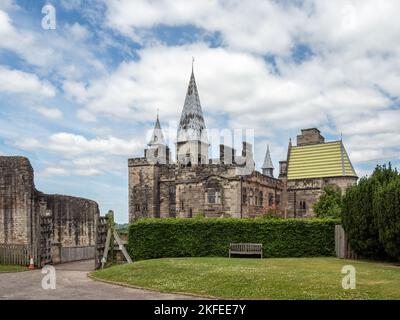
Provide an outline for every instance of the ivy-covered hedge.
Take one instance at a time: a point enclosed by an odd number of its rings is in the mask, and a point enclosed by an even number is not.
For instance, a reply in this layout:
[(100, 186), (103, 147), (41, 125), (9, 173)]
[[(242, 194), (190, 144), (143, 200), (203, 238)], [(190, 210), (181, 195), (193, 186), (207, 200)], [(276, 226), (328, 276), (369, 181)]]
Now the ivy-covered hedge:
[(129, 230), (129, 240), (128, 249), (131, 256), (136, 260), (166, 257), (224, 256), (228, 256), (229, 244), (241, 242), (263, 243), (263, 253), (265, 257), (290, 257), (329, 256), (334, 255), (335, 242), (334, 237), (334, 227), (338, 220), (330, 219), (236, 219), (208, 218), (206, 219), (143, 219), (130, 225)]

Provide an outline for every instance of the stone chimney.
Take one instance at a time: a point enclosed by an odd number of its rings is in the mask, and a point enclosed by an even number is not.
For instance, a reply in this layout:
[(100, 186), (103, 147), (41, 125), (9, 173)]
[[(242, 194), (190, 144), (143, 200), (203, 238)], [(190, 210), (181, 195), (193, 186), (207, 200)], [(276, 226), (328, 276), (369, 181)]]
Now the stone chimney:
[(287, 175), (287, 161), (280, 161), (279, 164), (279, 178), (286, 177)]
[(297, 135), (297, 146), (304, 146), (309, 145), (320, 144), (325, 142), (325, 138), (321, 135), (319, 130), (316, 128), (312, 128), (308, 129), (302, 129), (301, 131), (301, 135)]

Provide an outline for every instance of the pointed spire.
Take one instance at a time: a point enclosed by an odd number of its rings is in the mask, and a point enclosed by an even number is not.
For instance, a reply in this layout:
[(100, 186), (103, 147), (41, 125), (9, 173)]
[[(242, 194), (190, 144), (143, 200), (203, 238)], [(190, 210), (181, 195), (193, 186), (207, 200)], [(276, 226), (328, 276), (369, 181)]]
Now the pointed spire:
[(149, 143), (148, 144), (149, 146), (160, 145), (165, 145), (165, 142), (159, 119), (158, 110), (157, 108), (157, 117), (155, 125), (152, 136)]
[(265, 156), (264, 162), (262, 168), (263, 169), (274, 169), (274, 168), (271, 158), (269, 147), (269, 145), (267, 145), (267, 150)]
[(206, 129), (203, 115), (198, 92), (196, 83), (195, 79), (193, 65), (194, 59), (193, 57), (192, 64), (192, 71), (188, 87), (184, 104), (179, 124), (177, 137), (177, 141), (180, 142), (195, 140), (198, 140), (207, 143)]
[(268, 176), (273, 177), (273, 173), (274, 167), (271, 158), (269, 147), (269, 145), (267, 145), (267, 150), (265, 156), (264, 162), (262, 167), (263, 173), (263, 174)]

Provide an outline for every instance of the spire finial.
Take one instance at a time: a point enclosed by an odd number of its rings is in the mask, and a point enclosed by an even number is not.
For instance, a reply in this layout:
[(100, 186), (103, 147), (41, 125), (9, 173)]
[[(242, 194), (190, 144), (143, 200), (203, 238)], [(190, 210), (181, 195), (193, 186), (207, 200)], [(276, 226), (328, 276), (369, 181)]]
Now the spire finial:
[(159, 119), (159, 108), (157, 108), (157, 119)]
[(341, 131), (341, 141), (343, 141), (343, 133)]
[(193, 55), (192, 58), (192, 72), (193, 74), (194, 64), (195, 59)]

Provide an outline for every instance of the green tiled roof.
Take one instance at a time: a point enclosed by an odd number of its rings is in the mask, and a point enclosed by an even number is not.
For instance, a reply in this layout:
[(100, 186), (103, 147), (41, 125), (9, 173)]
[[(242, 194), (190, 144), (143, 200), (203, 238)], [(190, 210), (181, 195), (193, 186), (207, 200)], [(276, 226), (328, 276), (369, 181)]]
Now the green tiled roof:
[(288, 163), (288, 179), (293, 179), (316, 178), (322, 177), (357, 176), (346, 151), (341, 141), (335, 141), (326, 143), (302, 146), (297, 146), (291, 147)]

